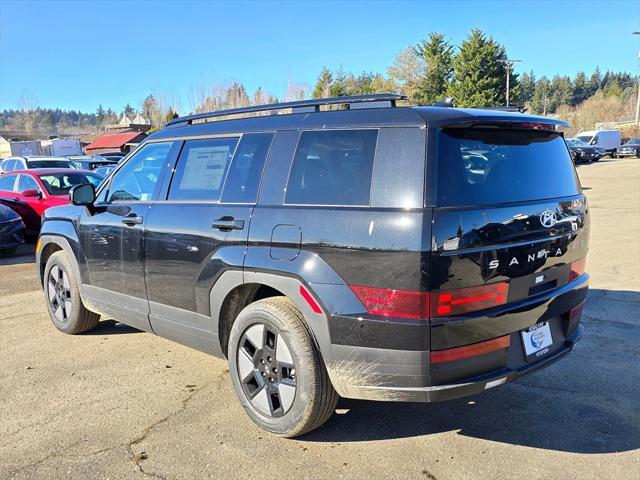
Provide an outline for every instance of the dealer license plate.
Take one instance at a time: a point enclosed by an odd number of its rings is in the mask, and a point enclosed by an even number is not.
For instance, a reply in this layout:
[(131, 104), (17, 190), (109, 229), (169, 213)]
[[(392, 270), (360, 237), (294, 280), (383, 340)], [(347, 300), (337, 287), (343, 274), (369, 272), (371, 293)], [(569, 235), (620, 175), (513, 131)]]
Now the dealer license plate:
[(526, 330), (521, 332), (524, 347), (527, 358), (532, 357), (540, 357), (548, 352), (553, 342), (550, 327), (548, 322), (543, 322), (530, 327)]

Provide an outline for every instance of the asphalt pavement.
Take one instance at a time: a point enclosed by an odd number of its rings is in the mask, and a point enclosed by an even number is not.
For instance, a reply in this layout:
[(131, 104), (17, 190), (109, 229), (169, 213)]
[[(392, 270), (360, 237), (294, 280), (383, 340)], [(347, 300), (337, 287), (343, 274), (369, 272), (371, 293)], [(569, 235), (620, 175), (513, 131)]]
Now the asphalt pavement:
[(334, 417), (323, 427), (296, 440), (279, 439), (257, 428), (243, 412), (231, 387), (226, 362), (109, 320), (104, 322), (93, 332), (71, 337), (58, 332), (48, 318), (33, 263), (33, 244), (25, 245), (18, 256), (0, 259), (0, 479), (111, 479), (155, 477), (164, 479), (251, 478), (447, 479), (502, 478), (535, 479), (640, 479), (640, 159), (609, 159), (577, 167), (592, 213), (591, 247), (587, 265), (592, 287), (584, 318), (586, 334), (570, 356), (547, 369), (478, 396), (437, 404), (384, 403), (342, 400)]

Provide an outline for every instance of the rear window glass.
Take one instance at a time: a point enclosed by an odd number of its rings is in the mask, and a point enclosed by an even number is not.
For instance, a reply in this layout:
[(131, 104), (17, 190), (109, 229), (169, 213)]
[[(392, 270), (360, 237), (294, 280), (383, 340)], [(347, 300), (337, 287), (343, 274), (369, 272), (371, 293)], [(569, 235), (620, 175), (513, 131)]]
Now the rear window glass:
[(553, 198), (579, 194), (579, 183), (563, 137), (555, 133), (535, 131), (475, 129), (444, 129), (439, 135), (437, 200), (438, 206), (462, 206), (485, 205)]
[(285, 200), (286, 204), (315, 205), (337, 205), (346, 206), (351, 205), (368, 206), (369, 201), (374, 157), (378, 130), (335, 130), (333, 131), (308, 131), (302, 133), (294, 159), (289, 178)]
[(75, 165), (69, 161), (59, 160), (45, 160), (41, 161), (33, 160), (28, 161), (29, 168), (75, 168)]

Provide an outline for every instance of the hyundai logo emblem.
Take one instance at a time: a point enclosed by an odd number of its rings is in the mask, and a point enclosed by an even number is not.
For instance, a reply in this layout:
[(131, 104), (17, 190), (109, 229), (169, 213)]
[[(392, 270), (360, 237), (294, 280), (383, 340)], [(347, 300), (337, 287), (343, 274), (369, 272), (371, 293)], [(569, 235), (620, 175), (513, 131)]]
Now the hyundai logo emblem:
[(540, 221), (543, 226), (549, 228), (554, 226), (557, 222), (556, 216), (555, 212), (554, 212), (550, 210), (544, 210), (540, 216)]

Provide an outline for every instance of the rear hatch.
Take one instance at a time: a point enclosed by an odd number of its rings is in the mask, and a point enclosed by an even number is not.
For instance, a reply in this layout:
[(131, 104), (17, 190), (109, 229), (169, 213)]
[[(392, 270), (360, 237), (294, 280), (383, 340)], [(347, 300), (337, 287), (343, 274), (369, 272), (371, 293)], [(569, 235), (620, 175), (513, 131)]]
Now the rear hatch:
[[(437, 164), (432, 198), (435, 206), (433, 214), (431, 269), (427, 280), (431, 294), (432, 350), (448, 349), (512, 334), (511, 346), (520, 341), (519, 331), (541, 322), (549, 322), (555, 348), (559, 349), (569, 332), (562, 323), (568, 311), (582, 301), (579, 295), (572, 295), (570, 281), (582, 275), (588, 244), (589, 219), (587, 203), (562, 136), (554, 131), (529, 128), (467, 128), (434, 129), (437, 146)], [(495, 358), (494, 367), (506, 366), (506, 350), (502, 359)], [(524, 354), (510, 360), (514, 363), (529, 361)], [(440, 380), (452, 380), (451, 374), (444, 374)], [(475, 373), (465, 369), (465, 375)]]

